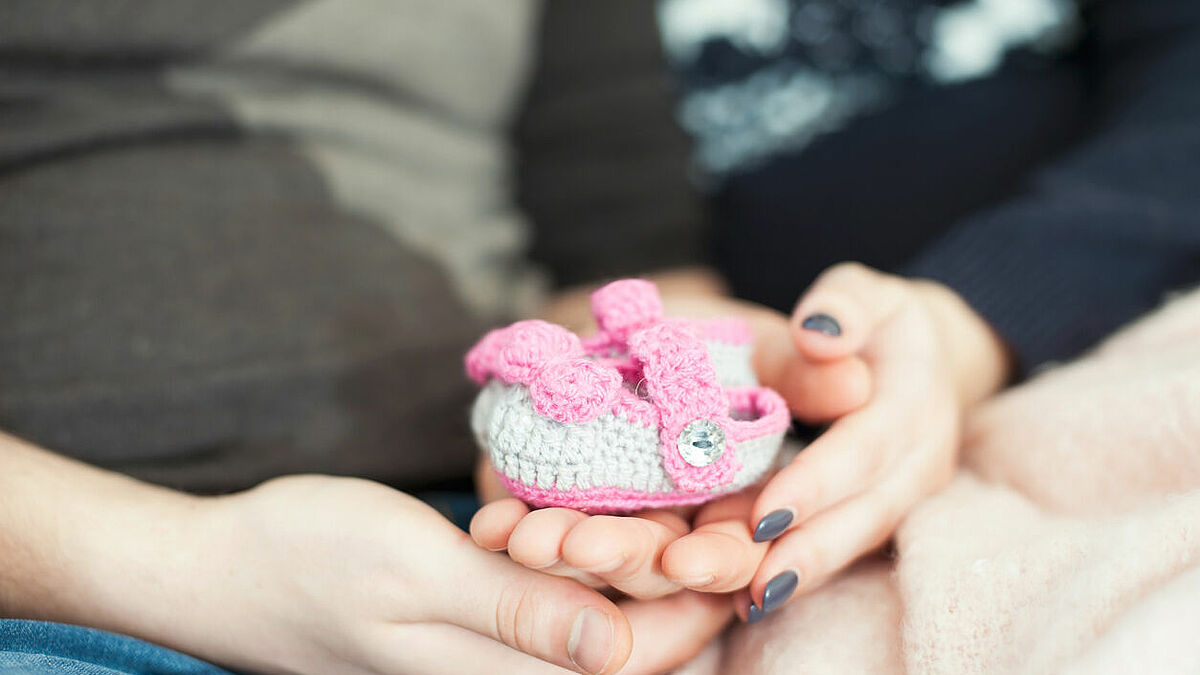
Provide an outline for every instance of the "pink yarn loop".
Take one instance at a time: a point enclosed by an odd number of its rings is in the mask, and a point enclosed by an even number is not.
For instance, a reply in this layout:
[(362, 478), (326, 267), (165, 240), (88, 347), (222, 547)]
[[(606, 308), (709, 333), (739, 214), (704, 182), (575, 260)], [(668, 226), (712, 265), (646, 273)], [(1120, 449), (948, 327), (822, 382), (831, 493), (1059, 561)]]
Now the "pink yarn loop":
[(620, 343), (624, 342), (636, 331), (647, 327), (661, 320), (663, 316), (663, 306), (656, 286), (650, 281), (639, 279), (626, 279), (609, 283), (591, 294), (591, 304), (594, 316), (601, 331)]
[(486, 384), (487, 380), (494, 375), (500, 358), (499, 354), (505, 339), (506, 329), (493, 329), (483, 336), (467, 353), (464, 358), (465, 369), (468, 377), (480, 386)]
[(584, 349), (577, 335), (560, 326), (540, 320), (528, 320), (515, 323), (507, 328), (499, 352), (496, 375), (506, 382), (528, 384), (532, 381), (538, 370), (551, 360), (584, 356)]
[(584, 423), (594, 419), (606, 411), (612, 404), (613, 397), (621, 386), (621, 377), (616, 370), (585, 359), (554, 360), (540, 369), (530, 385), (530, 394), (534, 408), (539, 414), (566, 423)]

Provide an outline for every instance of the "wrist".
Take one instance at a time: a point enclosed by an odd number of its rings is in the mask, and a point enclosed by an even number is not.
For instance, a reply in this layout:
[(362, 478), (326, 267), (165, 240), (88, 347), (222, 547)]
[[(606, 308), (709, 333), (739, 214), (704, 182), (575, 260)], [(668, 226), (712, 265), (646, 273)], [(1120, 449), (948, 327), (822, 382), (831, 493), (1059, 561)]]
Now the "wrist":
[(1010, 350), (998, 333), (954, 290), (937, 282), (919, 279), (910, 281), (918, 297), (932, 316), (949, 359), (960, 404), (965, 408), (972, 407), (1004, 387), (1012, 376), (1013, 362)]
[(195, 544), (207, 500), (158, 487), (61, 457), (0, 434), (0, 529), (0, 610), (7, 616), (48, 620), (89, 626), (167, 643), (170, 631), (179, 627), (180, 609), (185, 606), (180, 591), (200, 561)]
[[(261, 559), (257, 545), (262, 541), (264, 524), (255, 489), (223, 496), (200, 497), (144, 485), (146, 492), (113, 508), (109, 529), (89, 538), (83, 552), (80, 599), (88, 616), (84, 623), (115, 632), (130, 635), (230, 668), (255, 672), (299, 672), (299, 666), (281, 669), (279, 664), (292, 663), (278, 628), (297, 618), (286, 616), (287, 599), (271, 592), (265, 580), (280, 572), (277, 561)], [(296, 550), (297, 561), (302, 559), (302, 551)]]
[(82, 521), (68, 534), (75, 542), (70, 551), (71, 563), (63, 589), (71, 594), (70, 614), (66, 620), (144, 639), (188, 653), (207, 655), (202, 648), (206, 630), (210, 628), (202, 609), (207, 606), (204, 595), (219, 592), (210, 571), (214, 561), (220, 559), (220, 527), (213, 516), (216, 499), (197, 497), (164, 489), (117, 476), (126, 485), (118, 486), (94, 505), (98, 516), (90, 522)]
[(196, 497), (140, 484), (141, 490), (130, 490), (105, 504), (102, 522), (93, 523), (89, 532), (80, 534), (74, 555), (77, 569), (71, 570), (77, 596), (77, 622), (140, 638), (197, 655), (206, 623), (201, 611), (206, 605), (203, 595), (214, 592), (210, 569), (214, 560), (220, 559), (218, 528), (212, 516), (215, 499)]

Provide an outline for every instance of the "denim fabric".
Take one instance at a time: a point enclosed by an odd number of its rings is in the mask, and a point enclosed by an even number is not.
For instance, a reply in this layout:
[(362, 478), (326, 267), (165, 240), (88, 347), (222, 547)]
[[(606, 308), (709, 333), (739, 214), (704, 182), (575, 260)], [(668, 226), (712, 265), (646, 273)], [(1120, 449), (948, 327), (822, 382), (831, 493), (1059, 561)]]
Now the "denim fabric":
[(37, 675), (50, 674), (89, 675), (232, 675), (229, 671), (166, 648), (129, 637), (78, 626), (28, 620), (0, 619), (0, 675)]
[(481, 507), (480, 501), (473, 492), (463, 491), (450, 491), (433, 491), (416, 494), (417, 497), (431, 506), (465, 532), (469, 531), (469, 524), (476, 511)]

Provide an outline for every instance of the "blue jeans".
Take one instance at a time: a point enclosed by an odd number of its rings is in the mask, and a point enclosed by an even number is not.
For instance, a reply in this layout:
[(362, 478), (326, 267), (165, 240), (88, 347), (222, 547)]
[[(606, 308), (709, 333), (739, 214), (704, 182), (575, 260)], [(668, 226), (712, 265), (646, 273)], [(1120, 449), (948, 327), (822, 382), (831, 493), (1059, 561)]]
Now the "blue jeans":
[(83, 675), (232, 675), (229, 671), (172, 650), (129, 637), (78, 626), (28, 620), (0, 619), (0, 675), (33, 675), (56, 674)]

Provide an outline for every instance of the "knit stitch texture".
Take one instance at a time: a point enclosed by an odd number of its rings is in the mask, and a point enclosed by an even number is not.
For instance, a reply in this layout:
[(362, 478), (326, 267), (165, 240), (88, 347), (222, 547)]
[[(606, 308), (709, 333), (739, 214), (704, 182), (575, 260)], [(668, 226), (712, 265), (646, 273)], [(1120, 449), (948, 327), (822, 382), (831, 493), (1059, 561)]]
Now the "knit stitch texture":
[(699, 321), (665, 318), (655, 286), (644, 280), (623, 280), (608, 285), (593, 294), (592, 303), (600, 333), (583, 341), (566, 329), (543, 321), (524, 321), (487, 333), (465, 357), (466, 373), (483, 388), (472, 411), (471, 427), (505, 486), (516, 496), (536, 506), (566, 506), (594, 513), (629, 511), (647, 507), (699, 503), (742, 489), (761, 478), (772, 464), (789, 421), (786, 405), (774, 391), (757, 385), (750, 364), (752, 334), (747, 326), (734, 320)]

